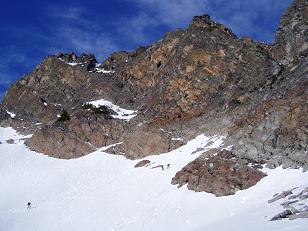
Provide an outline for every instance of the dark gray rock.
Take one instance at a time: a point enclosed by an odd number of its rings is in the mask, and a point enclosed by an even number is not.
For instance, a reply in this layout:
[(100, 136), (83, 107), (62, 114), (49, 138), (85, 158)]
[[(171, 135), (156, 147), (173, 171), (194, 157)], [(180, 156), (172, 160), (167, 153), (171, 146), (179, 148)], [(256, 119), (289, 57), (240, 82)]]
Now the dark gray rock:
[(296, 214), (292, 214), (287, 217), (291, 220), (293, 220), (301, 218), (308, 218), (308, 211), (304, 212), (300, 212)]
[(282, 220), (280, 219), (286, 218), (293, 214), (291, 211), (292, 210), (286, 210), (276, 215), (272, 218), (271, 217), (270, 221)]
[(281, 18), (280, 21), (279, 27), (276, 33), (276, 40), (273, 51), (274, 57), (284, 64), (287, 65), (293, 62), (293, 61), (297, 56), (304, 55), (304, 53), (308, 48), (308, 32), (307, 28), (308, 16), (308, 0), (295, 0)]
[(89, 71), (94, 71), (97, 63), (98, 63), (94, 55), (92, 54), (82, 54), (79, 56), (78, 56), (74, 53), (67, 54), (63, 53), (58, 53), (60, 54), (56, 54), (56, 57), (65, 62), (68, 63), (76, 64), (76, 65), (84, 67)]
[(272, 199), (268, 200), (268, 203), (272, 203), (283, 198), (287, 197), (287, 196), (292, 194), (292, 190), (287, 190), (289, 191), (285, 191), (273, 197)]
[(134, 166), (135, 168), (142, 167), (143, 167), (151, 163), (149, 160), (143, 160), (139, 162)]
[(14, 144), (14, 140), (13, 139), (9, 139), (5, 141), (9, 144)]

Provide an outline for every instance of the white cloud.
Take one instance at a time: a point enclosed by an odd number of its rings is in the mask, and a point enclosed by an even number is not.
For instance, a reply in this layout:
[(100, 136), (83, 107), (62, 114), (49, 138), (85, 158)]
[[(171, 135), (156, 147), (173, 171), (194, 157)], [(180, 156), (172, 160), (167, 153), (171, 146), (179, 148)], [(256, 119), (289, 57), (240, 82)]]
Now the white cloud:
[(73, 26), (71, 27), (63, 27), (59, 28), (59, 32), (58, 39), (66, 44), (66, 46), (70, 47), (77, 52), (82, 53), (92, 53), (96, 55), (100, 59), (104, 57), (117, 50), (118, 50), (118, 46), (113, 42), (111, 36), (100, 31), (88, 31), (78, 27)]
[(291, 0), (249, 0), (251, 1), (243, 0), (217, 0), (213, 1), (207, 0), (167, 0), (163, 1), (149, 0), (131, 0), (136, 3), (143, 12), (146, 12), (156, 20), (157, 20), (157, 24), (165, 24), (171, 28), (184, 27), (188, 24), (193, 16), (198, 15), (208, 14), (216, 20), (227, 25), (236, 33), (242, 35), (254, 35), (254, 37), (268, 41), (274, 38), (272, 28), (267, 28), (267, 25), (259, 25), (259, 21), (265, 21), (272, 23), (275, 17), (280, 17), (281, 9), (285, 8), (290, 4)]
[(57, 23), (53, 35), (50, 39), (54, 41), (54, 50), (69, 50), (88, 53), (93, 53), (100, 59), (104, 58), (114, 51), (128, 47), (147, 44), (154, 39), (153, 35), (162, 26), (168, 30), (172, 30), (179, 27), (186, 27), (194, 15), (210, 14), (216, 20), (230, 27), (236, 34), (243, 35), (250, 35), (260, 40), (271, 41), (274, 37), (272, 29), (258, 24), (259, 17), (271, 21), (276, 8), (277, 10), (283, 2), (286, 7), (291, 0), (254, 0), (249, 1), (245, 0), (218, 0), (214, 1), (206, 0), (166, 0), (162, 1), (150, 0), (125, 0), (138, 8), (135, 15), (128, 18), (116, 17), (110, 24), (113, 28), (111, 34), (103, 30), (101, 25), (88, 19), (91, 12), (87, 12), (84, 8), (73, 6), (64, 9), (58, 6), (47, 7), (48, 13)]
[(86, 16), (88, 13), (84, 9), (74, 6), (64, 9), (60, 7), (53, 6), (47, 8), (48, 15), (55, 21), (55, 27), (52, 34), (51, 38), (48, 39), (55, 45), (51, 48), (48, 48), (48, 51), (73, 51), (79, 53), (91, 53), (95, 54), (99, 61), (109, 55), (113, 52), (119, 49), (117, 45), (113, 41), (112, 36), (104, 31), (103, 30), (100, 25), (93, 21), (88, 20)]
[(24, 34), (24, 37), (31, 37), (33, 41), (46, 45), (35, 47), (29, 46), (0, 48), (0, 84), (7, 84), (16, 79), (20, 76), (21, 72), (32, 69), (34, 65), (38, 62), (39, 57), (29, 57), (25, 54), (31, 54), (33, 49), (39, 50), (41, 54), (50, 54), (62, 51), (66, 52), (74, 51), (80, 53), (94, 53), (98, 59), (100, 61), (114, 51), (130, 48), (139, 45), (145, 45), (159, 38), (160, 33), (162, 33), (161, 26), (167, 31), (180, 27), (186, 27), (194, 15), (210, 14), (213, 19), (224, 24), (233, 30), (236, 34), (243, 35), (250, 35), (259, 40), (272, 41), (274, 36), (273, 32), (273, 28), (268, 27), (267, 23), (271, 24), (280, 17), (281, 10), (287, 7), (291, 2), (291, 0), (192, 0), (166, 0), (162, 1), (152, 0), (125, 0), (128, 4), (133, 4), (137, 9), (134, 16), (124, 18), (117, 15), (108, 25), (111, 31), (105, 31), (103, 26), (98, 22), (91, 20), (91, 12), (87, 12), (84, 8), (72, 5), (66, 8), (62, 5), (50, 5), (46, 7), (46, 15), (50, 16), (52, 28), (46, 24), (47, 31), (32, 27), (20, 28), (17, 32), (11, 31), (17, 35)]
[(14, 64), (23, 63), (27, 64), (27, 60), (24, 54), (16, 47), (7, 47), (4, 49), (0, 49), (1, 56), (0, 57), (0, 70), (6, 70), (9, 64)]
[(205, 6), (209, 0), (167, 0), (163, 1), (147, 0), (132, 0), (135, 2), (142, 8), (146, 11), (154, 14), (156, 20), (169, 26), (174, 27), (185, 24), (195, 15), (203, 14), (204, 12)]
[(135, 16), (128, 18), (117, 18), (114, 23), (117, 32), (120, 36), (124, 36), (127, 42), (136, 46), (141, 45), (147, 45), (151, 42), (153, 42), (154, 38), (158, 40), (160, 38), (154, 37), (161, 34), (160, 27), (164, 26), (163, 27), (169, 31), (178, 27), (184, 27), (189, 22), (193, 15), (202, 14), (203, 11), (201, 6), (204, 0), (169, 0), (165, 1), (145, 0), (126, 0), (131, 4), (133, 3), (137, 8)]
[(150, 29), (150, 28), (154, 28), (158, 26), (157, 21), (148, 15), (143, 13), (140, 13), (140, 14), (132, 18), (128, 19), (121, 19), (118, 21), (114, 23), (116, 28), (117, 33), (124, 35), (124, 36), (127, 40), (127, 42), (131, 42), (135, 44), (139, 44), (140, 45), (146, 43), (150, 40), (152, 35), (149, 33)]
[(26, 57), (22, 50), (21, 49), (14, 46), (8, 46), (10, 47), (2, 48), (0, 50), (0, 84), (4, 85), (9, 84), (13, 81), (18, 78), (20, 74), (19, 71), (14, 70), (19, 66), (23, 66), (27, 68), (28, 67), (32, 65), (32, 61), (31, 58)]

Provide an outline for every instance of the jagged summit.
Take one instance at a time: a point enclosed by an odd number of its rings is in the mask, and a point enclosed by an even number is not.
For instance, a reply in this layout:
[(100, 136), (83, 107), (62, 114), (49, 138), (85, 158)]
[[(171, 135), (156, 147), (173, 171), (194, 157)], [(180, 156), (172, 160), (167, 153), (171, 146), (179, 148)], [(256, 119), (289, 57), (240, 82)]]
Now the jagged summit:
[(62, 53), (55, 54), (55, 58), (56, 57), (63, 61), (72, 65), (85, 65), (88, 71), (93, 71), (98, 63), (94, 55), (95, 54), (84, 54), (84, 53), (79, 56), (72, 52), (73, 53), (66, 53), (68, 54)]
[(195, 26), (196, 27), (209, 27), (215, 24), (216, 23), (212, 21), (209, 15), (202, 15), (200, 16), (194, 16), (189, 26), (191, 27)]
[(210, 32), (213, 32), (211, 31), (217, 30), (235, 38), (237, 37), (232, 31), (232, 30), (226, 27), (222, 24), (216, 22), (210, 19), (212, 18), (208, 15), (203, 15), (201, 16), (194, 16), (190, 24), (189, 25), (188, 29), (207, 29), (209, 33)]

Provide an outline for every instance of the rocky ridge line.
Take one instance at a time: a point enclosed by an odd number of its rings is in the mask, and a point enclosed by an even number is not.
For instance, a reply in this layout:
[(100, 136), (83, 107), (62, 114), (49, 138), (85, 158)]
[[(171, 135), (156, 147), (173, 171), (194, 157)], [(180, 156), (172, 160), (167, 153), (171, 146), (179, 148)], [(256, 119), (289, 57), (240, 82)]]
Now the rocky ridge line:
[[(0, 125), (13, 127), (22, 132), (35, 134), (25, 142), (30, 149), (58, 158), (77, 158), (107, 145), (119, 143), (107, 151), (116, 154), (121, 154), (131, 159), (136, 159), (173, 150), (201, 133), (208, 135), (220, 134), (226, 136), (226, 145), (232, 145), (232, 158), (209, 157), (215, 167), (211, 168), (202, 156), (186, 166), (175, 177), (172, 183), (181, 185), (188, 183), (189, 188), (198, 191), (206, 191), (221, 195), (227, 195), (251, 186), (263, 177), (262, 173), (247, 164), (266, 164), (270, 167), (282, 166), (296, 168), (301, 167), (308, 168), (307, 146), (308, 142), (307, 105), (308, 69), (307, 42), (308, 0), (295, 0), (282, 17), (276, 35), (276, 41), (273, 45), (256, 42), (248, 38), (238, 38), (231, 30), (220, 24), (211, 20), (208, 15), (194, 17), (188, 28), (167, 33), (161, 40), (148, 47), (141, 47), (132, 52), (119, 51), (113, 54), (100, 65), (92, 55), (59, 54), (47, 57), (36, 69), (13, 84), (5, 95), (0, 110)], [(104, 99), (122, 107), (136, 111), (138, 115), (128, 121), (110, 117), (106, 111), (93, 108), (84, 108), (84, 103)], [(215, 166), (225, 169), (222, 173), (233, 178), (227, 182), (218, 180), (221, 174)], [(224, 190), (210, 188), (214, 184), (226, 185)], [(65, 112), (69, 115), (69, 119), (59, 120), (59, 116)], [(213, 180), (203, 177), (215, 171)], [(235, 180), (232, 174), (231, 168), (236, 170)], [(14, 118), (8, 112), (16, 114)], [(239, 178), (244, 173), (245, 179)]]

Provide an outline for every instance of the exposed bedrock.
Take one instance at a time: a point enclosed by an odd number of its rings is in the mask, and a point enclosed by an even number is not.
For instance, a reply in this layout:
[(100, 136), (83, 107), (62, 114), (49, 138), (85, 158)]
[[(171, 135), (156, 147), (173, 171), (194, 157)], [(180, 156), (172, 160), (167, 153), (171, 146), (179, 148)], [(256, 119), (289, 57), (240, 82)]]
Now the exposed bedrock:
[(212, 193), (218, 196), (227, 196), (235, 193), (236, 191), (246, 189), (254, 185), (266, 175), (257, 169), (257, 167), (248, 166), (249, 161), (241, 159), (237, 159), (230, 151), (224, 150), (213, 156), (201, 156), (187, 165), (180, 171), (176, 174), (171, 183), (176, 184), (180, 187), (187, 184), (188, 189), (193, 190), (198, 192), (202, 191)]
[[(307, 14), (308, 5), (307, 0), (295, 0), (282, 16), (274, 45), (254, 41), (246, 37), (238, 38), (232, 31), (221, 24), (213, 21), (208, 15), (194, 17), (187, 29), (179, 29), (168, 33), (159, 41), (147, 47), (141, 47), (131, 52), (117, 51), (99, 65), (93, 55), (59, 54), (48, 57), (31, 72), (15, 82), (6, 93), (0, 109), (0, 126), (11, 126), (22, 132), (33, 133), (32, 137), (26, 143), (30, 149), (59, 158), (77, 158), (109, 145), (118, 144), (105, 151), (133, 159), (168, 152), (184, 144), (201, 133), (208, 135), (220, 134), (226, 136), (226, 145), (232, 145), (233, 158), (210, 157), (214, 167), (210, 168), (207, 160), (199, 158), (182, 169), (172, 182), (182, 184), (187, 182), (189, 188), (199, 191), (211, 191), (218, 195), (230, 194), (255, 184), (263, 175), (258, 170), (242, 164), (242, 160), (266, 164), (270, 167), (276, 167), (282, 164), (286, 168), (308, 167), (308, 118), (308, 83)], [(137, 115), (129, 120), (108, 115), (108, 113), (118, 113), (105, 106), (99, 109), (89, 105), (85, 108), (84, 103), (100, 99), (105, 99), (120, 107), (135, 111)], [(214, 180), (220, 182), (217, 186), (210, 186)], [(223, 179), (223, 174), (229, 174), (229, 178)]]

